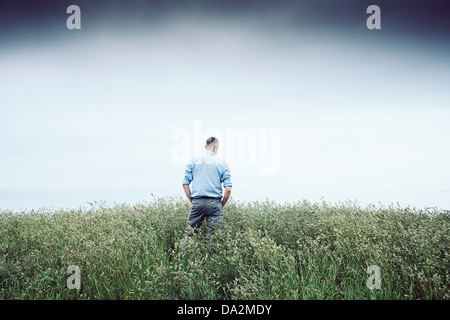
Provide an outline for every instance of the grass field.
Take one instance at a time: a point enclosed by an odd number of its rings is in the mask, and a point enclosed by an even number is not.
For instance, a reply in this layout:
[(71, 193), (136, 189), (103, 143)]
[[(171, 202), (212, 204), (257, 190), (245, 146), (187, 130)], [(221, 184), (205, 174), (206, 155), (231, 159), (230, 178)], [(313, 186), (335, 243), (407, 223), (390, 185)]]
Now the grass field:
[[(137, 205), (116, 205), (110, 208), (103, 203), (95, 203), (89, 208), (74, 210), (42, 209), (25, 213), (15, 213), (4, 211), (0, 213), (0, 299), (449, 299), (450, 267), (449, 255), (450, 215), (433, 209), (422, 210), (411, 208), (371, 206), (364, 207), (352, 202), (336, 204), (302, 202), (279, 204), (270, 201), (242, 203), (230, 201), (224, 211), (224, 228), (207, 244), (206, 222), (197, 234), (190, 238), (190, 245), (182, 261), (178, 259), (180, 243), (183, 239), (189, 204), (185, 199), (168, 197)], [(79, 266), (81, 273), (81, 289), (68, 289), (66, 269), (72, 265)], [(380, 269), (381, 289), (369, 289), (367, 267), (376, 264)]]

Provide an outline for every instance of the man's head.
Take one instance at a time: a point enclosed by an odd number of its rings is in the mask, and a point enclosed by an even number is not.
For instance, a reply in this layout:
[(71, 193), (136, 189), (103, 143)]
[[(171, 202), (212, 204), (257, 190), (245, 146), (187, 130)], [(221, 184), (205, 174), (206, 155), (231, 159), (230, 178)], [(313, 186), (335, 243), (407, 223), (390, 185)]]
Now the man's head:
[(205, 149), (209, 151), (213, 151), (216, 155), (218, 150), (219, 144), (219, 142), (217, 138), (213, 137), (209, 137), (206, 141)]

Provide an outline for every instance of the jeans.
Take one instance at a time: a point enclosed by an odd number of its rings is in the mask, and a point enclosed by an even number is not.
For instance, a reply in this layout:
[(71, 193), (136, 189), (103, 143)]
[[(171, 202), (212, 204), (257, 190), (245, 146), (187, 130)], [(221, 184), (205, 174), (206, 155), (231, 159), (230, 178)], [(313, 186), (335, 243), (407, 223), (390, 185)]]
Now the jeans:
[(222, 221), (223, 211), (222, 200), (219, 198), (193, 198), (191, 208), (188, 217), (186, 225), (186, 235), (183, 241), (182, 248), (182, 252), (180, 258), (181, 260), (183, 254), (187, 247), (187, 236), (191, 236), (193, 231), (200, 227), (204, 219), (206, 218), (208, 232), (209, 234), (208, 238), (208, 242), (210, 242), (210, 236), (214, 235), (216, 229), (222, 229)]

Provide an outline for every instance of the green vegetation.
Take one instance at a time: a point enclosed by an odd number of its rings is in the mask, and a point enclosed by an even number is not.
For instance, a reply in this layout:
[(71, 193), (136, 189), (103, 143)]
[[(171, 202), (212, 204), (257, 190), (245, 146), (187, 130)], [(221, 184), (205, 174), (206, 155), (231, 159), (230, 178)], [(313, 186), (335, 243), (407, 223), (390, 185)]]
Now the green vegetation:
[[(190, 239), (190, 245), (182, 261), (178, 259), (189, 207), (187, 200), (176, 198), (158, 198), (151, 202), (135, 205), (116, 205), (111, 208), (102, 203), (95, 203), (90, 207), (77, 210), (41, 210), (22, 213), (0, 212), (0, 299), (449, 299), (449, 254), (450, 215), (435, 209), (420, 210), (415, 208), (360, 206), (356, 203), (336, 204), (303, 202), (279, 204), (270, 201), (242, 203), (231, 201), (224, 210), (224, 229), (207, 244), (206, 222)], [(70, 265), (80, 266), (81, 274), (81, 290), (67, 289), (67, 269)], [(367, 266), (378, 265), (381, 271), (381, 289), (368, 290), (366, 283), (368, 278)]]

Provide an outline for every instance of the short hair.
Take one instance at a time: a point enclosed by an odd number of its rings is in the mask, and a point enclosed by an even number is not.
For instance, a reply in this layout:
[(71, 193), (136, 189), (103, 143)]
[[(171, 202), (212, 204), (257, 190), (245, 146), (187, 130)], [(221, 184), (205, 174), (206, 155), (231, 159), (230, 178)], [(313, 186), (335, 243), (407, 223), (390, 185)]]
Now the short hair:
[(209, 137), (206, 141), (206, 147), (211, 148), (216, 147), (214, 146), (218, 145), (219, 141), (217, 138), (213, 137)]

